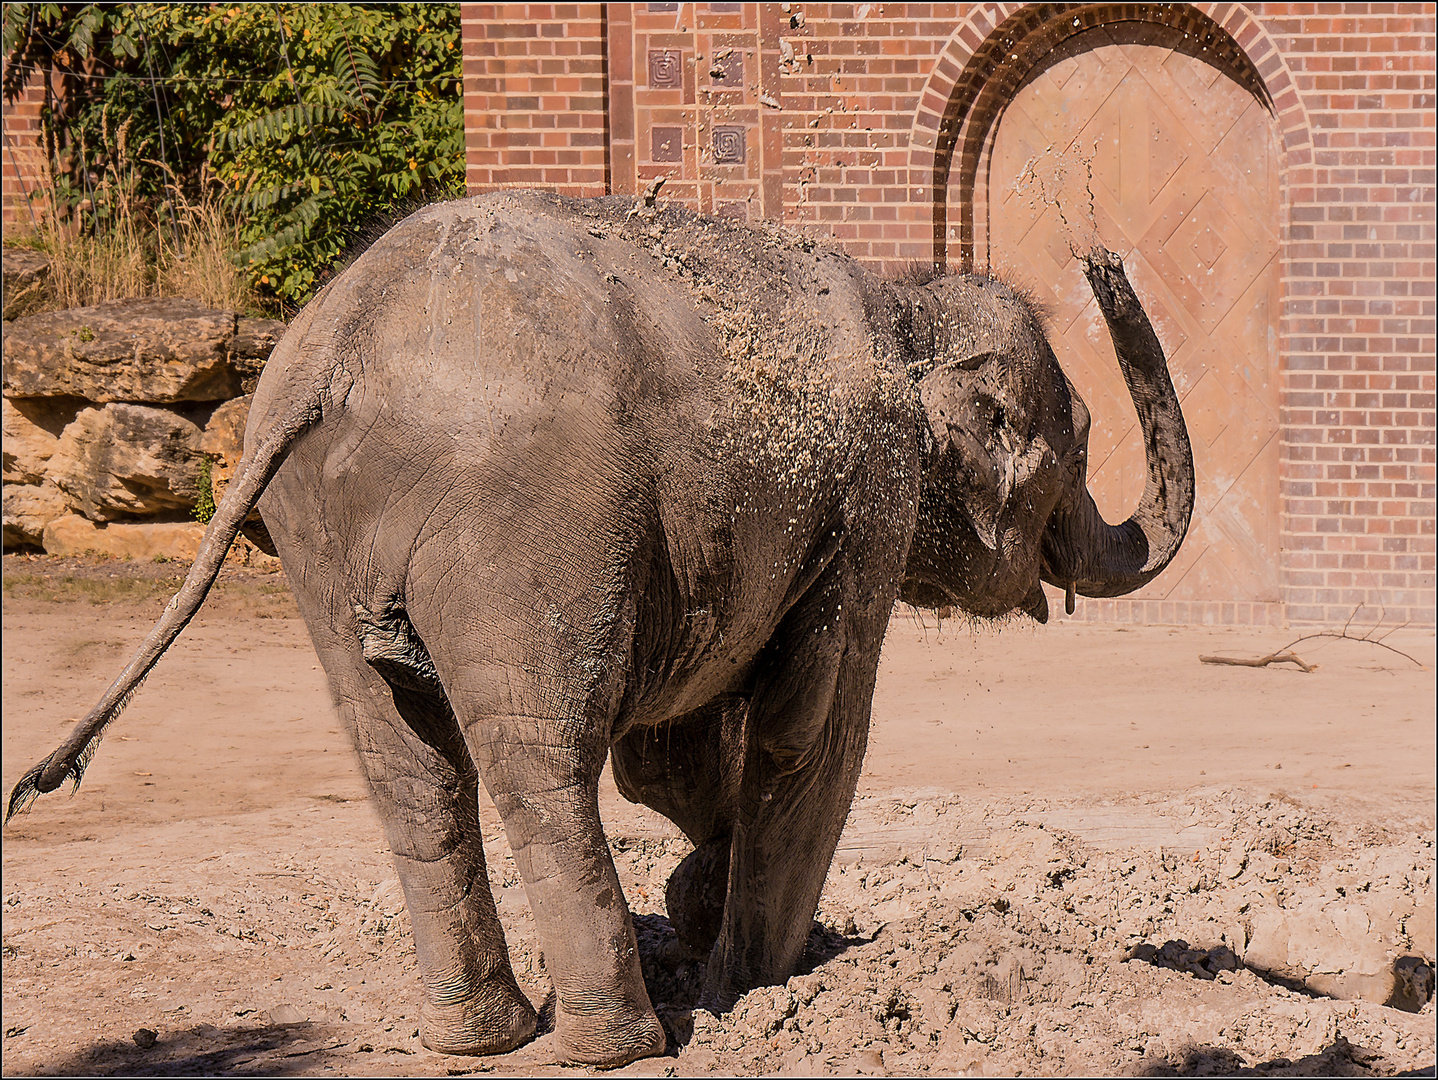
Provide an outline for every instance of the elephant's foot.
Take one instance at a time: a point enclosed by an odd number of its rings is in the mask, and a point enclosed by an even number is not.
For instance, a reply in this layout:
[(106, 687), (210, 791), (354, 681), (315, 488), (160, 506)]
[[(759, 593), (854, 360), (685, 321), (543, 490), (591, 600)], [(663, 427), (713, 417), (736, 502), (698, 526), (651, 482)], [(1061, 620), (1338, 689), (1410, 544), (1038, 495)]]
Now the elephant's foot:
[(729, 877), (730, 837), (724, 836), (703, 843), (687, 856), (672, 873), (666, 886), (665, 901), (669, 918), (680, 943), (694, 960), (708, 957), (721, 931)]
[[(762, 983), (744, 975), (723, 970), (723, 964), (711, 961), (705, 986), (700, 996), (698, 1007), (718, 1016), (728, 1013), (743, 995)], [(766, 980), (766, 982), (782, 982), (782, 980)]]
[(465, 1001), (440, 1005), (426, 1001), (421, 1010), (421, 1044), (438, 1053), (457, 1055), (488, 1055), (505, 1053), (531, 1040), (536, 1033), (537, 1016), (533, 1006), (516, 987), (496, 993), (492, 988)]
[(641, 1058), (662, 1055), (668, 1046), (665, 1033), (657, 1017), (651, 1010), (644, 1014), (617, 1017), (612, 1010), (581, 1013), (570, 1012), (560, 1007), (556, 1012), (557, 1055), (561, 1063), (616, 1068)]

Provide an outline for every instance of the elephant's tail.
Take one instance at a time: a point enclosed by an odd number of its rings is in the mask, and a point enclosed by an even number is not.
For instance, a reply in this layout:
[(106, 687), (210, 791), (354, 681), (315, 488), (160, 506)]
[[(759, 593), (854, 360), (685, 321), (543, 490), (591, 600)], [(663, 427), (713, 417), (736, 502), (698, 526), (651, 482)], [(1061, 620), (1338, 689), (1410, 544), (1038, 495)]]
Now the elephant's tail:
[(157, 661), (198, 611), (218, 575), (227, 552), (267, 486), (300, 436), (321, 418), (321, 401), (318, 396), (301, 402), (287, 416), (263, 435), (242, 461), (207, 528), (197, 556), (180, 589), (125, 668), (62, 745), (23, 776), (12, 791), (5, 818), (7, 822), (42, 793), (54, 791), (69, 777), (77, 788), (108, 724), (118, 717)]

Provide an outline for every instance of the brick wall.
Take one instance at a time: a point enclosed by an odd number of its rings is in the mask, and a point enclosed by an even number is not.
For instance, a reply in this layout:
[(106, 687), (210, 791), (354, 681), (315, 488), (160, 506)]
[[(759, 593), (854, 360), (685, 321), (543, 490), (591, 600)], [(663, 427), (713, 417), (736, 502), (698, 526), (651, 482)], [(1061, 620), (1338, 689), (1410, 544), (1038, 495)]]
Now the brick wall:
[(1385, 606), (1392, 621), (1434, 622), (1435, 231), (1434, 218), (1434, 17), (1431, 5), (1401, 4), (1262, 4), (1259, 17), (1287, 64), (1311, 126), (1311, 161), (1296, 164), (1289, 175), (1283, 498), (1288, 614), (1293, 621), (1341, 622), (1362, 602), (1371, 619)]
[(24, 227), (38, 211), (38, 204), (32, 204), (27, 197), (45, 177), (44, 158), (41, 141), (40, 115), (44, 102), (43, 83), (38, 79), (31, 79), (15, 102), (4, 102), (0, 109), (0, 119), (3, 123), (3, 144), (0, 148), (0, 216), (6, 227)]
[(1002, 107), (1003, 88), (1072, 27), (1139, 18), (1204, 38), (1221, 70), (1269, 104), (1283, 149), (1282, 206), (1284, 309), (1275, 320), (1283, 368), (1280, 488), (1283, 603), (1172, 604), (1158, 601), (1092, 601), (1078, 614), (1091, 618), (1189, 622), (1342, 622), (1362, 603), (1367, 618), (1434, 623), (1435, 15), (1425, 4), (791, 4), (464, 5), (470, 190), (538, 184), (576, 194), (629, 193), (664, 175), (664, 194), (705, 211), (787, 222), (881, 265), (960, 259), (971, 246), (972, 205), (953, 205), (966, 132)]
[(473, 192), (516, 186), (544, 187), (580, 197), (605, 194), (610, 182), (604, 12), (603, 4), (460, 4), (464, 51), (463, 68), (468, 188)]
[(911, 134), (922, 95), (940, 53), (970, 5), (820, 4), (804, 6), (804, 26), (791, 27), (797, 58), (784, 83), (785, 163), (790, 176), (785, 219), (812, 232), (836, 239), (855, 255), (891, 266), (931, 261), (933, 235), (932, 178), (913, 168)]

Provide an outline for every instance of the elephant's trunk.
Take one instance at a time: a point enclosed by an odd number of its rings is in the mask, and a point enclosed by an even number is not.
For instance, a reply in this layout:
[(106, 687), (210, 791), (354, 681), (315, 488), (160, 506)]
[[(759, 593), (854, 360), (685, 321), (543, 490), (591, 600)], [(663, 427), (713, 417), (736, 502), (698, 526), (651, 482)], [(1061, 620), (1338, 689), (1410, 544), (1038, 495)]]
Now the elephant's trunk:
[(1189, 438), (1160, 343), (1115, 254), (1099, 250), (1084, 258), (1085, 271), (1103, 315), (1142, 428), (1148, 476), (1139, 507), (1127, 521), (1115, 526), (1104, 522), (1084, 481), (1077, 486), (1074, 498), (1055, 512), (1044, 537), (1044, 580), (1067, 590), (1067, 608), (1071, 614), (1073, 592), (1092, 597), (1112, 597), (1135, 591), (1156, 576), (1173, 559), (1186, 533), (1195, 501), (1194, 468)]

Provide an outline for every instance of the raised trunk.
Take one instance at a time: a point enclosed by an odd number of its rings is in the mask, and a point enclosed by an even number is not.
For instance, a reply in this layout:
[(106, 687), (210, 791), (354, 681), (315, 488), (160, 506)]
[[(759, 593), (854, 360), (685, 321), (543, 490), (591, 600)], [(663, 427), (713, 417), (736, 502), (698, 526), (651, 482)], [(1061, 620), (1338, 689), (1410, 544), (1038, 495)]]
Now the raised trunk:
[(1067, 610), (1072, 613), (1074, 592), (1093, 597), (1112, 597), (1135, 591), (1160, 573), (1176, 554), (1188, 528), (1194, 504), (1194, 467), (1189, 439), (1161, 346), (1116, 254), (1098, 250), (1085, 258), (1085, 271), (1105, 320), (1142, 428), (1148, 477), (1139, 507), (1127, 521), (1115, 526), (1105, 522), (1083, 482), (1072, 500), (1055, 512), (1045, 533), (1043, 578), (1067, 591)]

